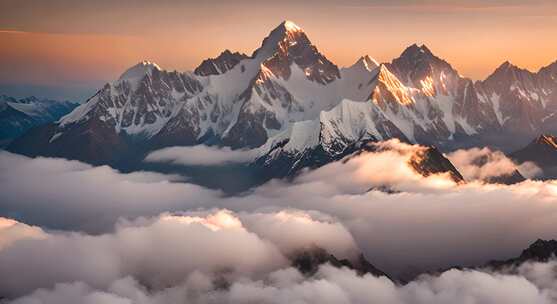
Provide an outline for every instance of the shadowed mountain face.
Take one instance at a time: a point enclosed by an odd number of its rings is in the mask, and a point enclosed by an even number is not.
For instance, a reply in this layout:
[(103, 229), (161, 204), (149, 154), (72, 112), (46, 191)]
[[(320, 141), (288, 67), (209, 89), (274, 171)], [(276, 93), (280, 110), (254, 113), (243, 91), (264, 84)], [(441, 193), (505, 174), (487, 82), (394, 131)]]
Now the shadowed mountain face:
[(285, 21), (272, 31), (250, 56), (226, 50), (215, 58), (207, 59), (192, 73), (169, 72), (161, 69), (154, 63), (142, 62), (126, 71), (117, 81), (107, 84), (85, 103), (59, 121), (30, 131), (11, 145), (8, 150), (29, 155), (61, 156), (97, 164), (110, 164), (117, 167), (140, 161), (148, 151), (169, 146), (188, 146), (200, 143), (258, 150), (256, 163), (266, 168), (275, 168), (279, 175), (288, 175), (306, 166), (316, 167), (351, 154), (369, 142), (397, 138), (406, 142), (437, 146), (442, 151), (485, 144), (509, 150), (524, 144), (535, 134), (556, 128), (554, 112), (557, 108), (557, 79), (555, 63), (534, 74), (505, 63), (484, 81), (477, 82), (461, 77), (455, 69), (425, 46), (412, 45), (390, 63), (380, 65), (368, 56), (362, 56), (352, 67), (340, 68), (326, 58), (311, 41), (304, 31), (291, 21)]
[(386, 273), (380, 270), (367, 261), (363, 254), (359, 254), (357, 258), (353, 261), (346, 259), (339, 259), (322, 248), (317, 247), (313, 247), (305, 250), (301, 250), (291, 255), (292, 266), (299, 270), (303, 274), (310, 276), (316, 273), (320, 265), (329, 264), (335, 267), (345, 267), (354, 270), (360, 275), (369, 274), (376, 276), (384, 276), (392, 280)]
[(241, 61), (244, 59), (250, 58), (247, 55), (236, 52), (233, 53), (228, 50), (226, 50), (217, 57), (204, 60), (194, 71), (194, 74), (202, 76), (215, 75), (219, 75), (225, 73), (231, 69)]
[(512, 158), (519, 162), (531, 161), (537, 165), (542, 169), (545, 178), (557, 178), (557, 137), (547, 134), (542, 134), (523, 148), (511, 154)]
[(425, 177), (435, 174), (448, 173), (450, 177), (454, 182), (459, 183), (464, 182), (464, 178), (447, 158), (445, 158), (441, 152), (437, 148), (433, 147), (428, 147), (424, 149), (415, 153), (410, 159), (409, 163), (413, 167), (415, 171), (419, 173)]
[[(525, 263), (545, 263), (557, 258), (557, 240), (546, 240), (538, 239), (522, 251), (520, 255), (506, 260), (492, 260), (482, 265), (464, 267), (460, 265), (438, 270), (439, 271), (426, 272), (426, 274), (430, 274), (437, 275), (450, 269), (457, 269), (461, 270), (466, 269), (482, 271), (495, 272), (501, 274), (516, 274), (518, 267)], [(421, 274), (416, 274), (405, 279), (409, 281), (413, 280)]]
[(4, 95), (0, 95), (0, 147), (23, 134), (28, 130), (33, 127), (55, 121), (72, 111), (79, 104), (67, 101), (60, 101), (44, 99), (39, 99), (33, 96), (25, 98), (18, 99)]
[(546, 240), (538, 239), (533, 243), (526, 249), (517, 257), (502, 261), (493, 261), (489, 262), (486, 266), (491, 268), (500, 269), (509, 268), (513, 266), (517, 266), (523, 263), (528, 262), (546, 262), (557, 257), (557, 240)]
[(486, 180), (487, 183), (498, 184), (504, 184), (509, 185), (519, 183), (526, 180), (526, 179), (518, 170), (514, 170), (513, 172), (508, 174), (504, 174), (497, 176), (491, 177)]

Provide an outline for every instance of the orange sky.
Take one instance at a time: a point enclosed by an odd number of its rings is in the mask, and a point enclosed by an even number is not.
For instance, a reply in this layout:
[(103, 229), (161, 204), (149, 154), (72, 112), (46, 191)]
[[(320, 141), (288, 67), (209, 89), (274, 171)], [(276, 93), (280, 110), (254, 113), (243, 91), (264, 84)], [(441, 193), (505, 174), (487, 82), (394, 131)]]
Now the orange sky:
[(112, 1), (100, 0), (93, 2), (62, 0), (41, 1), (23, 0), (2, 0), (0, 7), (0, 90), (11, 85), (94, 88), (103, 83), (114, 79), (128, 67), (143, 59), (154, 61), (166, 69), (191, 70), (205, 58), (214, 56), (226, 48), (250, 54), (267, 34), (284, 19), (292, 20), (304, 29), (311, 40), (329, 59), (341, 66), (352, 64), (360, 55), (368, 54), (381, 62), (390, 60), (400, 54), (405, 47), (413, 43), (425, 43), (436, 54), (451, 63), (462, 75), (476, 79), (483, 79), (506, 59), (519, 66), (534, 70), (557, 60), (557, 1), (535, 0), (528, 1), (508, 0), (448, 0), (444, 1), (424, 0), (354, 0), (336, 1), (332, 0), (280, 1), (234, 1), (216, 0), (204, 2), (168, 0), (157, 1), (135, 0)]

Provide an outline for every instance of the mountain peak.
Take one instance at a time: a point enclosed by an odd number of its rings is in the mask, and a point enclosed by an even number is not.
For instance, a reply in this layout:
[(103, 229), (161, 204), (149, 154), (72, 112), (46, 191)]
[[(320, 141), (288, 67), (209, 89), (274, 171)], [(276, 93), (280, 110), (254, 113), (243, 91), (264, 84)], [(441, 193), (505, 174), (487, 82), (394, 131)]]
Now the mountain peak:
[(503, 62), (496, 70), (497, 72), (497, 70), (501, 71), (511, 69), (518, 69), (518, 67), (510, 62), (511, 61), (507, 60)]
[(523, 251), (519, 259), (523, 260), (540, 261), (545, 261), (549, 259), (557, 253), (557, 240), (545, 240), (539, 239), (532, 243), (529, 247)]
[(507, 60), (497, 67), (494, 72), (487, 77), (483, 82), (487, 87), (496, 88), (502, 92), (507, 91), (509, 87), (518, 85), (522, 86), (528, 83), (528, 79), (532, 79), (535, 75), (535, 74), (526, 69), (520, 68)]
[(120, 76), (119, 80), (138, 81), (142, 79), (146, 74), (150, 74), (155, 69), (161, 72), (161, 68), (155, 63), (148, 61), (144, 60), (135, 65), (127, 70)]
[(363, 55), (365, 56), (360, 57), (356, 63), (352, 66), (361, 66), (367, 70), (370, 71), (374, 69), (379, 67), (379, 63), (368, 55)]
[(299, 68), (303, 70), (309, 80), (318, 82), (322, 84), (328, 83), (340, 77), (338, 67), (331, 62), (324, 56), (319, 51), (311, 42), (306, 35), (297, 25), (290, 21), (284, 21), (269, 34), (263, 41), (261, 47), (253, 53), (252, 58), (258, 62), (265, 65), (274, 75), (285, 79), (289, 79), (291, 71), (290, 68), (292, 64), (296, 64)]
[(236, 52), (232, 52), (227, 49), (218, 56), (214, 58), (205, 59), (193, 72), (197, 75), (205, 76), (212, 75), (218, 75), (224, 73), (232, 68), (242, 60), (250, 57), (242, 53)]
[(419, 56), (423, 56), (425, 55), (430, 56), (434, 56), (433, 55), (429, 48), (424, 44), (423, 43), (420, 47), (415, 43), (405, 49), (402, 53), (400, 57), (406, 57), (415, 58)]
[(252, 57), (266, 59), (270, 57), (279, 49), (288, 49), (290, 46), (311, 45), (311, 43), (301, 28), (291, 21), (287, 20), (281, 23), (275, 28), (270, 33), (263, 41), (261, 47), (253, 53)]
[(302, 29), (292, 21), (288, 20), (284, 20), (281, 24), (280, 26), (284, 27), (286, 31), (290, 31), (288, 32), (295, 31), (302, 31)]
[(392, 60), (387, 66), (391, 72), (407, 85), (426, 90), (428, 95), (432, 95), (442, 94), (446, 95), (452, 86), (456, 85), (456, 81), (451, 81), (460, 77), (458, 73), (449, 63), (435, 55), (431, 51), (424, 43), (420, 46), (413, 44), (403, 51), (399, 57)]
[(497, 74), (502, 72), (506, 72), (513, 71), (522, 73), (533, 74), (533, 73), (526, 69), (520, 67), (514, 64), (508, 60), (507, 60), (501, 64), (494, 72), (493, 74)]

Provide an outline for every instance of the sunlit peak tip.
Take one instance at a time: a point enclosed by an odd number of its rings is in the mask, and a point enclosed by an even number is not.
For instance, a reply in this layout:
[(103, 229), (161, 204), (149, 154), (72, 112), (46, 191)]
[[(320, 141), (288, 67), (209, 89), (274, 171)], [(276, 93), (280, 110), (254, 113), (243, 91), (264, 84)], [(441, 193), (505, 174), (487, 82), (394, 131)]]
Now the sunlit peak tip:
[(139, 63), (138, 64), (138, 65), (146, 67), (153, 67), (159, 70), (161, 69), (160, 66), (159, 67), (156, 63), (146, 60), (144, 60)]
[(292, 21), (288, 20), (286, 20), (282, 23), (287, 31), (299, 31), (302, 29)]

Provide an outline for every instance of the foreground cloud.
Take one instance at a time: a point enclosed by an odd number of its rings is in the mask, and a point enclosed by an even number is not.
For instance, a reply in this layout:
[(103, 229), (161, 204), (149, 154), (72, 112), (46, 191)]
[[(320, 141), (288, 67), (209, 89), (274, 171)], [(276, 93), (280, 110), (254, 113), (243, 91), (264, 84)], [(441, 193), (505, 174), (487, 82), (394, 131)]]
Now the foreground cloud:
[[(287, 268), (269, 273), (263, 279), (255, 280), (248, 278), (239, 279), (227, 288), (217, 288), (211, 283), (213, 278), (204, 274), (193, 274), (187, 277), (183, 283), (160, 290), (148, 290), (132, 277), (127, 277), (114, 281), (108, 288), (101, 290), (95, 289), (81, 282), (57, 284), (53, 289), (43, 289), (11, 302), (16, 304), (39, 303), (49, 304), (84, 303), (137, 303), (142, 304), (185, 303), (274, 303), (278, 304), (291, 303), (359, 303), (410, 304), (448, 303), (457, 304), (480, 303), (488, 304), (512, 303), (521, 304), (538, 304), (553, 303), (552, 295), (556, 291), (555, 286), (547, 286), (538, 283), (547, 279), (536, 276), (525, 277), (521, 272), (515, 275), (504, 275), (486, 272), (450, 270), (438, 276), (425, 276), (405, 286), (397, 286), (384, 277), (378, 278), (370, 275), (360, 276), (347, 269), (338, 269), (327, 265), (322, 267), (314, 277), (306, 278), (294, 269)], [(555, 262), (533, 266), (543, 269), (542, 273), (551, 274), (550, 279), (555, 280), (555, 272), (551, 272), (551, 268), (555, 266)]]
[[(0, 240), (8, 240), (0, 250), (0, 273), (10, 280), (0, 280), (0, 295), (18, 295), (40, 288), (52, 287), (55, 283), (79, 281), (93, 287), (103, 289), (119, 278), (132, 276), (148, 288), (158, 289), (181, 283), (183, 279), (194, 273), (205, 273), (233, 281), (238, 276), (255, 277), (289, 265), (286, 256), (310, 246), (317, 246), (334, 252), (340, 258), (349, 258), (358, 252), (350, 233), (340, 224), (329, 219), (320, 220), (300, 211), (287, 211), (238, 215), (226, 210), (181, 214), (163, 214), (154, 218), (142, 218), (132, 221), (119, 221), (113, 233), (95, 236), (78, 233), (53, 232), (47, 233), (37, 227), (33, 227), (0, 217), (1, 222), (11, 221), (11, 226), (22, 226), (26, 228), (15, 231), (0, 229)], [(286, 224), (290, 233), (281, 236), (277, 230), (280, 224)], [(311, 238), (322, 229), (325, 234)]]
[(152, 152), (145, 158), (145, 161), (150, 162), (169, 163), (181, 165), (218, 165), (234, 163), (247, 163), (253, 160), (257, 155), (257, 150), (233, 150), (227, 147), (215, 147), (203, 145), (196, 145), (198, 146), (186, 147), (172, 147), (166, 148)]
[[(297, 269), (290, 267), (286, 257), (280, 252), (287, 252), (304, 243), (277, 235), (275, 230), (278, 223), (282, 222), (299, 234), (307, 231), (323, 229), (334, 238), (345, 238), (347, 233), (342, 226), (323, 214), (310, 214), (295, 210), (276, 212), (235, 214), (224, 209), (210, 212), (198, 212), (187, 214), (163, 214), (158, 217), (119, 222), (113, 234), (94, 236), (75, 233), (48, 232), (12, 220), (0, 218), (3, 227), (24, 227), (13, 233), (0, 228), (0, 240), (8, 233), (16, 239), (0, 250), (0, 273), (11, 279), (0, 281), (0, 295), (7, 297), (12, 304), (55, 304), (88, 303), (118, 304), (123, 303), (153, 304), (190, 303), (358, 303), (415, 304), (446, 303), (456, 304), (481, 303), (491, 304), (506, 303), (535, 304), (554, 303), (557, 295), (557, 261), (522, 264), (499, 273), (489, 269), (477, 270), (449, 270), (436, 275), (424, 275), (404, 285), (394, 283), (385, 277), (376, 277), (368, 274), (362, 276), (349, 269), (323, 265), (313, 276), (304, 276)], [(349, 238), (334, 243), (332, 250), (351, 251), (353, 244)], [(327, 245), (327, 240), (322, 238), (316, 245)]]

